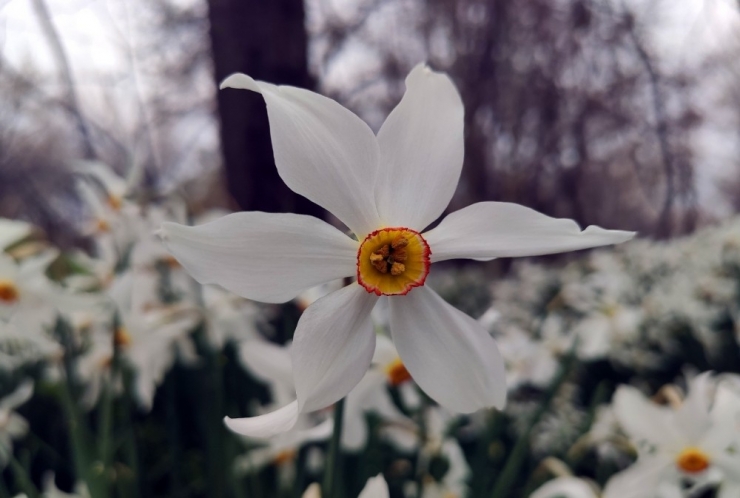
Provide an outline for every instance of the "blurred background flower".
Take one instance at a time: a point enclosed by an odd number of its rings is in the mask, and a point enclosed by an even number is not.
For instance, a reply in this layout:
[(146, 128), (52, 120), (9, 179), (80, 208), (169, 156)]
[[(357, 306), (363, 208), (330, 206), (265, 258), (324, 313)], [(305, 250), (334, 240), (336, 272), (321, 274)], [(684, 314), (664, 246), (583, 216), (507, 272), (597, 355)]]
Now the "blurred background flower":
[[(740, 206), (740, 4), (731, 0), (280, 0), (0, 0), (0, 496), (57, 497), (357, 497), (362, 497), (736, 498), (740, 483), (740, 224), (735, 216)], [(321, 92), (358, 114), (376, 132), (405, 92), (404, 77), (420, 62), (449, 75), (463, 98), (465, 156), (462, 177), (446, 214), (480, 201), (516, 202), (558, 218), (640, 233), (640, 239), (612, 249), (544, 258), (435, 265), (426, 283), (459, 310), (473, 317), (498, 342), (507, 370), (508, 406), (462, 416), (448, 413), (420, 390), (389, 342), (388, 304), (381, 299), (371, 317), (378, 342), (370, 369), (341, 406), (302, 415), (295, 429), (274, 439), (243, 438), (226, 430), (222, 417), (251, 417), (272, 411), (295, 398), (290, 349), (296, 324), (308, 304), (342, 286), (333, 281), (282, 305), (253, 303), (217, 287), (198, 285), (159, 242), (154, 233), (165, 220), (195, 226), (239, 210), (310, 214), (338, 226), (333, 216), (287, 188), (277, 173), (263, 99), (252, 92), (217, 92), (218, 83), (234, 72)]]

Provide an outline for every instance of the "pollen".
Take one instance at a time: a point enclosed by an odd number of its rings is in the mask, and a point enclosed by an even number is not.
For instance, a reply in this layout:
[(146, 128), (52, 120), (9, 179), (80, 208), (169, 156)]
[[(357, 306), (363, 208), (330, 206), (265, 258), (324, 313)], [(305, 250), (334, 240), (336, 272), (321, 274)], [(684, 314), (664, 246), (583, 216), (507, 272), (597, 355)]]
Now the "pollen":
[(399, 357), (385, 368), (386, 375), (391, 386), (397, 386), (409, 380), (412, 378), (410, 374), (403, 363)]
[(99, 218), (95, 220), (95, 230), (100, 233), (105, 233), (110, 231), (110, 225), (105, 219)]
[(377, 295), (405, 295), (413, 288), (423, 285), (429, 271), (431, 250), (422, 236), (418, 232), (405, 228), (384, 228), (368, 235), (360, 245), (357, 258), (357, 273), (358, 283), (368, 291)]
[(115, 345), (120, 348), (124, 348), (128, 346), (132, 343), (132, 338), (131, 336), (124, 327), (118, 327), (114, 332), (114, 336), (113, 340)]
[(273, 459), (273, 463), (279, 466), (286, 464), (293, 461), (296, 458), (297, 454), (296, 450), (292, 449), (287, 449), (279, 452)]
[(119, 211), (120, 210), (122, 205), (122, 201), (121, 197), (114, 195), (109, 195), (107, 199), (107, 200), (109, 207), (115, 211)]
[(694, 447), (690, 447), (683, 450), (676, 458), (676, 466), (682, 471), (688, 473), (698, 473), (702, 472), (708, 468), (710, 464), (710, 459), (708, 455), (698, 448)]
[(19, 298), (19, 291), (16, 285), (10, 280), (0, 279), (0, 302), (7, 304), (12, 304), (16, 302)]

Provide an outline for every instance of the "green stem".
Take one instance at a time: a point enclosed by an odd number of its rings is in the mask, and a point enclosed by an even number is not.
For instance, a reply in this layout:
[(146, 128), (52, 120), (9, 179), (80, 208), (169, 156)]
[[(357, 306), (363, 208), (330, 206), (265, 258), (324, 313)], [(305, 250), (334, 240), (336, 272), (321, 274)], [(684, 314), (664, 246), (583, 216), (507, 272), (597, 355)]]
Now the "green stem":
[(119, 345), (115, 342), (115, 332), (120, 326), (120, 318), (116, 315), (114, 319), (114, 326), (111, 340), (113, 346), (113, 350), (110, 367), (109, 376), (103, 380), (103, 391), (101, 397), (101, 404), (99, 412), (99, 416), (97, 448), (98, 457), (102, 463), (103, 471), (107, 474), (112, 464), (112, 460), (113, 454), (111, 446), (111, 441), (114, 422), (113, 419), (114, 387), (120, 371), (121, 354)]
[(40, 497), (38, 489), (34, 485), (26, 470), (20, 462), (11, 453), (9, 462), (16, 484), (16, 486), (22, 490), (22, 492), (26, 494), (28, 498), (38, 498)]
[[(430, 401), (426, 394), (419, 389), (421, 398), (421, 402), (416, 415), (416, 420), (418, 427), (420, 440), (419, 447), (423, 449), (428, 441), (428, 434), (425, 415)], [(420, 456), (421, 450), (417, 458), (416, 479), (417, 488), (416, 493), (416, 498), (421, 498), (423, 494), (424, 485), (424, 478), (428, 469), (422, 467), (422, 463), (423, 459)]]
[(0, 498), (11, 498), (10, 492), (8, 490), (6, 486), (5, 482), (2, 478), (2, 472), (0, 472)]
[(539, 422), (543, 415), (548, 411), (553, 400), (570, 373), (575, 362), (575, 348), (563, 359), (560, 370), (546, 392), (543, 400), (528, 422), (526, 430), (518, 440), (506, 461), (502, 471), (499, 476), (490, 498), (508, 498), (519, 474), (522, 465), (528, 453), (530, 438), (534, 428)]
[(103, 389), (101, 406), (99, 413), (98, 438), (97, 445), (98, 457), (103, 465), (104, 472), (107, 472), (111, 464), (111, 437), (112, 425), (113, 401), (112, 386), (106, 381)]
[(136, 433), (133, 420), (130, 392), (127, 388), (126, 394), (121, 397), (119, 425), (124, 428), (125, 439), (123, 440), (122, 457), (125, 464), (131, 472), (132, 479), (117, 479), (118, 489), (121, 496), (132, 498), (143, 494), (145, 488), (142, 484), (144, 481), (139, 465), (138, 450), (136, 442)]
[(322, 489), (322, 498), (340, 498), (340, 479), (342, 475), (341, 468), (341, 435), (343, 423), (344, 407), (344, 398), (335, 403), (333, 432), (330, 442), (329, 451), (326, 464)]

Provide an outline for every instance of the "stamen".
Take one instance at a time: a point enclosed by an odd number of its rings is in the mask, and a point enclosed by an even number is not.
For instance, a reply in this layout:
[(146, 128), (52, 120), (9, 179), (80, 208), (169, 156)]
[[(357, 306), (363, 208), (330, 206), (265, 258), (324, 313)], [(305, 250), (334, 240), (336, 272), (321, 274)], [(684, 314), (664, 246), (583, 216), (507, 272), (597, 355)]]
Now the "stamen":
[(115, 211), (119, 211), (121, 207), (122, 203), (122, 199), (119, 196), (109, 195), (107, 200), (110, 207)]
[(114, 332), (114, 344), (120, 348), (124, 348), (128, 346), (132, 343), (132, 339), (130, 335), (124, 327), (118, 327)]
[(399, 357), (385, 368), (388, 379), (390, 384), (395, 387), (409, 380), (412, 378), (405, 366)]
[(110, 225), (105, 219), (99, 218), (95, 220), (95, 228), (97, 232), (101, 233), (105, 233), (109, 231), (110, 231)]
[(390, 271), (391, 275), (396, 276), (403, 274), (405, 271), (405, 265), (401, 263), (395, 262), (394, 262), (391, 267)]
[(19, 291), (15, 284), (10, 280), (0, 279), (0, 301), (6, 304), (11, 304), (17, 301), (19, 297)]
[(404, 227), (380, 229), (368, 235), (361, 244), (357, 257), (357, 269), (358, 283), (368, 291), (380, 295), (405, 295), (413, 288), (423, 285), (429, 270), (431, 252), (428, 245), (422, 236), (417, 232)]
[(280, 466), (288, 463), (294, 460), (297, 455), (297, 451), (293, 449), (287, 449), (280, 452), (275, 456), (273, 461), (276, 465)]
[(405, 272), (405, 267), (402, 263), (408, 258), (406, 248), (410, 242), (404, 236), (400, 235), (389, 244), (382, 245), (370, 255), (370, 261), (377, 270), (384, 274), (390, 271), (391, 275), (396, 276), (400, 275)]
[(688, 473), (698, 473), (707, 469), (710, 464), (710, 457), (700, 449), (695, 447), (688, 447), (679, 454), (676, 460), (677, 467), (681, 470)]

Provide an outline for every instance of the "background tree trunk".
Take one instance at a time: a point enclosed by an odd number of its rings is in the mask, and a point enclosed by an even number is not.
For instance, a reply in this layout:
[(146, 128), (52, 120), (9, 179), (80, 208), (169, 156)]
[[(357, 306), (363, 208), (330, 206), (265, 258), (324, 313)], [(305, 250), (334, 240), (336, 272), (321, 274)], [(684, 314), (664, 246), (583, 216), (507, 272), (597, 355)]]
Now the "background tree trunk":
[[(209, 16), (215, 80), (219, 83), (227, 76), (235, 72), (243, 72), (259, 80), (311, 89), (314, 83), (308, 72), (307, 55), (307, 38), (303, 0), (209, 0)], [(228, 189), (241, 209), (274, 212), (294, 212), (324, 217), (321, 208), (291, 191), (281, 180), (275, 167), (264, 100), (257, 93), (240, 90), (218, 91), (218, 110), (221, 128), (220, 136)]]

